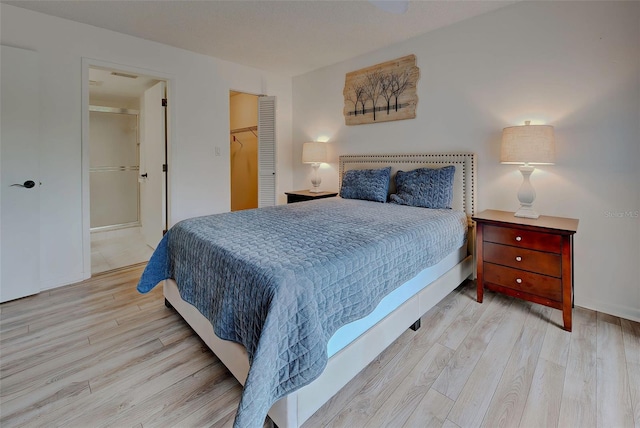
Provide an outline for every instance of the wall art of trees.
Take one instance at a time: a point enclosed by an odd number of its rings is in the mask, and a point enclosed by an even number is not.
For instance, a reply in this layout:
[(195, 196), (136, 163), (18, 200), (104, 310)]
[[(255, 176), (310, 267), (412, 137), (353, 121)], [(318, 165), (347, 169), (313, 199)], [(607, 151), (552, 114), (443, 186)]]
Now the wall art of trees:
[(354, 125), (415, 118), (417, 102), (416, 85), (419, 78), (419, 69), (416, 64), (416, 55), (409, 55), (404, 57), (355, 71), (346, 74), (344, 92), (344, 109), (345, 125)]

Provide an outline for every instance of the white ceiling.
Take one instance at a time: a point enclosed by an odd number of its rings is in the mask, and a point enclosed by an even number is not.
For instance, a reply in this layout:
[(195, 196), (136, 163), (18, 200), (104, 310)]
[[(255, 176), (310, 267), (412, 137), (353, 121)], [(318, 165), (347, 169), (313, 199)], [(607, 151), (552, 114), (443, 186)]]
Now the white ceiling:
[(306, 0), (284, 1), (263, 0), (255, 1), (240, 0), (220, 1), (165, 0), (143, 1), (100, 0), (94, 1), (23, 0), (1, 2), (158, 42), (241, 64), (293, 76), (301, 74), (351, 58), (413, 37), (514, 3), (519, 0), (488, 1), (484, 0), (463, 1), (459, 0), (411, 0), (407, 14), (397, 15), (382, 11), (365, 0)]
[(128, 73), (124, 76), (116, 74), (111, 70), (107, 70), (96, 68), (89, 68), (89, 75), (90, 84), (89, 88), (91, 96), (98, 96), (114, 98), (136, 98), (141, 97), (145, 90), (153, 86), (159, 80), (143, 75), (136, 75)]

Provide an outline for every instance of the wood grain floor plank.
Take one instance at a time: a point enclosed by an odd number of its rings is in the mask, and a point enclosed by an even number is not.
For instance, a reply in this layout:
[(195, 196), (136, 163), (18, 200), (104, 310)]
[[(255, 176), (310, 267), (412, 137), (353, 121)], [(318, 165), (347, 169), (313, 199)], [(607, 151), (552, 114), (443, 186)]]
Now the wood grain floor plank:
[(463, 428), (461, 427), (460, 427), (456, 424), (448, 419), (447, 418), (442, 426), (442, 428)]
[[(109, 310), (104, 310), (85, 317), (69, 317), (70, 321), (51, 325), (46, 328), (36, 329), (29, 325), (29, 333), (15, 340), (10, 340), (3, 343), (3, 349), (8, 349), (8, 358), (3, 362), (8, 363), (14, 360), (23, 360), (26, 353), (32, 357), (49, 352), (54, 348), (63, 349), (78, 341), (83, 341), (92, 335), (104, 331), (111, 331), (117, 324), (113, 317), (133, 312), (138, 313), (142, 311), (131, 305), (125, 307), (108, 305)], [(5, 364), (2, 369), (8, 369), (9, 365)]]
[(557, 364), (566, 367), (569, 350), (570, 342), (572, 334), (563, 329), (562, 311), (554, 311), (549, 311), (546, 320), (548, 325), (544, 342), (540, 355), (540, 357)]
[(89, 381), (86, 372), (96, 371), (116, 366), (129, 359), (146, 354), (162, 346), (158, 339), (153, 339), (118, 354), (113, 353), (109, 355), (108, 364), (106, 359), (101, 361), (77, 360), (49, 371), (47, 376), (33, 376), (26, 374), (23, 378), (24, 387), (21, 383), (11, 385), (8, 389), (2, 383), (2, 392), (5, 396), (2, 400), (3, 417), (33, 406), (38, 406), (40, 402), (58, 394), (69, 385)]
[(19, 325), (28, 324), (32, 330), (36, 330), (72, 320), (69, 316), (69, 312), (73, 311), (78, 318), (99, 310), (114, 302), (111, 294), (105, 294), (98, 298), (97, 297), (88, 302), (86, 298), (81, 300), (78, 308), (72, 307), (70, 302), (64, 301), (58, 304), (52, 304), (42, 311), (40, 316), (35, 318), (27, 314), (21, 317), (16, 317), (4, 320), (2, 320), (2, 328), (7, 329)]
[(228, 424), (233, 422), (240, 399), (242, 388), (239, 383), (236, 383), (230, 387), (226, 393), (210, 401), (209, 405), (203, 406), (196, 410), (180, 421), (175, 425), (181, 427), (202, 427), (206, 426), (210, 427), (216, 424), (219, 426), (229, 426)]
[(494, 334), (481, 356), (460, 393), (448, 417), (451, 421), (463, 427), (480, 426), (488, 409), (505, 367), (517, 341), (522, 334), (523, 329), (531, 308), (531, 304), (520, 301), (513, 301), (500, 326), (500, 334)]
[(438, 340), (439, 343), (451, 349), (456, 350), (468, 335), (471, 330), (476, 324), (489, 305), (494, 295), (491, 293), (487, 293), (487, 299), (481, 304), (474, 300), (471, 299), (461, 314), (443, 333)]
[(6, 378), (10, 376), (37, 366), (44, 364), (45, 362), (53, 359), (60, 355), (83, 348), (90, 344), (86, 336), (79, 335), (60, 342), (40, 343), (31, 347), (26, 348), (16, 352), (11, 351), (3, 363), (2, 369), (0, 375)]
[(513, 300), (502, 296), (496, 295), (468, 334), (466, 338), (458, 347), (454, 355), (433, 386), (433, 389), (456, 401), (482, 354), (498, 329)]
[(640, 364), (636, 363), (627, 363), (627, 368), (629, 379), (630, 395), (631, 401), (633, 408), (633, 414), (636, 428), (640, 428)]
[(598, 427), (626, 427), (634, 425), (633, 408), (631, 402), (629, 380), (627, 370), (624, 343), (620, 319), (609, 315), (598, 313), (597, 318), (597, 417)]
[[(453, 350), (442, 345), (435, 343), (414, 367), (391, 395), (380, 406), (366, 424), (364, 428), (375, 428), (381, 426), (401, 426), (406, 422), (425, 396), (438, 376), (453, 354)], [(442, 421), (447, 418), (445, 413)]]
[(148, 336), (164, 331), (175, 323), (175, 313), (150, 324), (142, 325), (135, 328), (130, 328), (121, 335), (102, 342), (59, 354), (43, 363), (4, 377), (2, 381), (2, 391), (0, 391), (0, 397), (8, 400), (13, 399), (17, 395), (24, 395), (35, 389), (50, 385), (54, 382), (68, 376), (72, 376), (86, 368), (90, 369), (94, 365), (105, 361), (105, 364), (112, 364), (110, 359), (118, 358), (142, 345), (149, 344), (153, 346), (162, 346), (161, 342), (155, 338), (147, 340)]
[[(549, 324), (548, 319), (551, 309), (543, 306), (533, 305), (525, 320), (526, 327), (522, 331), (507, 363), (481, 426), (489, 428), (498, 427), (510, 427), (517, 426), (522, 416), (530, 387), (532, 383), (535, 367), (547, 336)], [(560, 328), (552, 324), (555, 329)]]
[[(34, 295), (7, 302), (3, 303), (0, 312), (0, 322), (19, 320), (23, 320), (32, 317), (32, 310), (46, 314), (49, 307), (59, 300), (56, 296), (52, 297), (49, 290)], [(76, 293), (73, 298), (81, 299), (80, 293)], [(66, 287), (62, 287), (56, 290), (58, 295), (63, 292), (59, 290)], [(74, 287), (78, 284), (67, 286), (68, 287)]]
[[(602, 421), (614, 414), (613, 422), (637, 427), (640, 377), (638, 323), (579, 308), (574, 309), (574, 327), (571, 335), (557, 328), (561, 313), (552, 309), (550, 317), (536, 312), (550, 310), (534, 304), (521, 326), (521, 334), (513, 336), (513, 324), (526, 304), (500, 295), (493, 296), (502, 315), (484, 349), (469, 342), (484, 340), (493, 303), (475, 304), (475, 283), (467, 281), (422, 317), (422, 328), (415, 332), (408, 330), (304, 424), (304, 428), (332, 426), (359, 428), (367, 422), (370, 427), (425, 426), (464, 428), (505, 413), (503, 400), (491, 399), (488, 406), (482, 405), (487, 397), (519, 395), (504, 420), (514, 421), (511, 426), (526, 428), (541, 426), (580, 427), (610, 426)], [(0, 304), (0, 426), (5, 427), (185, 427), (206, 426), (231, 427), (242, 388), (174, 311), (165, 308), (161, 288), (141, 296), (135, 289), (142, 267), (110, 273), (20, 300)], [(439, 369), (438, 380), (457, 355), (469, 349), (480, 349), (481, 357), (467, 360), (458, 355), (454, 373), (463, 374), (457, 402), (435, 389), (436, 381), (424, 391)], [(528, 360), (535, 369), (520, 422), (515, 415), (524, 394), (528, 374), (518, 371)], [(474, 402), (480, 403), (469, 423), (455, 419), (456, 409)], [(453, 354), (443, 369), (444, 360), (425, 362), (439, 351)], [(355, 407), (369, 405), (374, 409), (357, 409), (357, 417), (337, 418)], [(540, 331), (546, 331), (537, 361), (535, 357)], [(486, 367), (491, 354), (495, 367)], [(57, 323), (47, 325), (40, 316)], [(509, 342), (514, 342), (512, 351), (507, 350)], [(444, 346), (457, 347), (453, 353)], [(608, 394), (618, 398), (602, 398)]]
[(194, 354), (189, 349), (177, 354), (172, 365), (168, 366), (156, 367), (151, 366), (150, 370), (146, 371), (144, 380), (138, 382), (127, 384), (124, 378), (118, 387), (107, 388), (91, 393), (91, 400), (82, 400), (78, 409), (83, 411), (70, 412), (60, 415), (59, 419), (64, 425), (92, 427), (98, 421), (108, 421), (119, 413), (127, 411), (141, 404), (159, 392), (169, 388), (185, 378), (185, 373), (196, 372), (211, 364), (211, 356), (204, 353)]
[[(125, 301), (115, 301), (111, 295), (106, 295), (99, 299), (88, 301), (84, 300), (75, 304), (72, 302), (66, 302), (55, 306), (56, 310), (51, 312), (48, 316), (29, 321), (30, 328), (35, 331), (55, 325), (63, 325), (67, 323), (73, 324), (76, 319), (83, 318), (90, 320), (95, 317), (100, 317), (104, 315), (105, 308), (115, 309), (128, 307), (129, 303)], [(75, 306), (79, 304), (79, 309)], [(73, 317), (68, 316), (73, 313)]]
[(597, 342), (596, 312), (579, 308), (575, 308), (573, 314), (573, 323), (574, 327), (571, 336), (570, 345), (566, 368), (560, 413), (558, 427), (597, 427), (596, 383), (597, 373), (596, 366)]
[(624, 319), (620, 319), (623, 337), (623, 341), (625, 350), (625, 354), (627, 363), (635, 363), (640, 364), (640, 322), (636, 322)]
[(16, 327), (8, 328), (0, 332), (0, 345), (4, 345), (9, 339), (13, 339), (19, 337), (23, 337), (28, 334), (29, 330), (28, 325), (20, 325)]
[(127, 305), (118, 309), (110, 306), (105, 307), (109, 309), (100, 314), (94, 314), (90, 317), (83, 317), (73, 318), (63, 323), (47, 326), (39, 329), (35, 329), (27, 324), (26, 325), (29, 329), (29, 333), (18, 338), (10, 339), (2, 343), (3, 346), (9, 346), (16, 351), (45, 343), (45, 344), (62, 341), (69, 337), (80, 336), (86, 336), (102, 329), (109, 328), (117, 323), (114, 317), (119, 316), (123, 316), (127, 314), (140, 311), (139, 307), (132, 305)]
[(108, 296), (112, 296), (119, 287), (137, 281), (143, 270), (138, 267), (115, 274), (95, 277), (88, 280), (31, 296), (2, 304), (3, 310), (0, 316), (0, 321), (22, 321), (32, 318), (33, 312), (38, 312), (41, 316), (46, 316), (51, 313), (57, 311), (60, 306), (72, 306), (81, 302), (85, 303)]
[(434, 345), (436, 340), (441, 334), (460, 313), (465, 308), (469, 298), (458, 294), (452, 299), (447, 300), (441, 308), (445, 310), (435, 312), (442, 316), (438, 321), (431, 320), (428, 325), (429, 330), (435, 336), (416, 334), (405, 348), (401, 349), (385, 367), (365, 384), (356, 397), (351, 400), (346, 408), (329, 422), (327, 426), (363, 426), (371, 417), (375, 411), (398, 386), (424, 354)]
[[(62, 310), (68, 314), (74, 314), (59, 322), (48, 325), (44, 324), (36, 325), (30, 320), (38, 318), (34, 316), (23, 321), (29, 330), (28, 334), (15, 339), (1, 342), (3, 346), (9, 346), (16, 351), (44, 343), (58, 342), (74, 335), (86, 336), (88, 331), (92, 334), (102, 328), (109, 328), (111, 323), (117, 323), (114, 319), (132, 313), (139, 313), (140, 309), (136, 305), (126, 304), (116, 304), (111, 302), (103, 307), (98, 308), (87, 316), (83, 316), (77, 313), (73, 309), (73, 305), (81, 305), (82, 301), (72, 302), (70, 306)], [(35, 309), (33, 313), (39, 313)]]
[(144, 354), (147, 347), (161, 347), (162, 343), (156, 338), (148, 338), (149, 335), (153, 335), (168, 329), (175, 329), (174, 314), (155, 323), (140, 326), (136, 329), (130, 329), (122, 335), (100, 343), (86, 346), (56, 355), (52, 358), (37, 365), (3, 378), (0, 396), (6, 400), (11, 400), (22, 395), (26, 395), (37, 389), (57, 388), (58, 382), (66, 378), (76, 378), (82, 373), (89, 372), (97, 367), (111, 367), (118, 362), (125, 362), (124, 358), (133, 358), (140, 353)]
[(230, 376), (226, 368), (218, 361), (212, 363), (173, 385), (145, 399), (142, 403), (116, 415), (108, 420), (103, 421), (101, 426), (108, 427), (128, 425), (132, 420), (145, 426), (173, 426), (199, 408), (208, 405), (214, 400), (223, 395), (231, 388), (237, 386), (237, 381)]
[[(414, 411), (402, 426), (404, 428), (440, 427), (444, 425), (448, 414), (454, 403), (454, 401), (438, 392), (433, 389), (429, 389), (417, 406)], [(386, 426), (401, 426), (394, 424)]]
[(48, 395), (40, 394), (36, 400), (32, 400), (32, 404), (21, 402), (12, 408), (11, 404), (3, 403), (2, 408), (3, 409), (1, 423), (2, 427), (27, 426), (35, 427), (39, 425), (33, 423), (40, 418), (47, 418), (55, 409), (71, 405), (78, 402), (78, 400), (91, 394), (89, 384), (86, 380), (85, 382), (71, 382), (64, 385), (58, 390)]
[[(169, 347), (161, 351), (155, 350), (144, 356), (132, 366), (123, 363), (120, 370), (107, 371), (98, 375), (108, 379), (96, 379), (91, 382), (97, 382), (98, 386), (92, 386), (92, 395), (85, 399), (77, 400), (69, 406), (59, 406), (57, 410), (50, 413), (43, 417), (57, 421), (58, 425), (75, 426), (99, 426), (109, 421), (109, 415), (115, 413), (120, 417), (127, 414), (131, 407), (127, 407), (127, 403), (135, 403), (135, 399), (140, 399), (141, 395), (135, 389), (142, 388), (147, 384), (149, 393), (158, 396), (155, 402), (136, 405), (132, 407), (144, 415), (160, 409), (178, 406), (178, 399), (174, 404), (171, 397), (179, 395), (179, 391), (183, 384), (177, 382), (178, 387), (171, 386), (154, 391), (147, 379), (162, 376), (166, 370), (179, 370), (188, 378), (199, 378), (199, 371), (191, 374), (191, 369), (184, 366), (176, 367), (176, 361), (193, 360), (193, 349), (201, 349), (202, 344), (194, 334), (189, 342), (179, 346)], [(208, 358), (203, 356), (202, 363), (215, 368), (221, 379), (214, 379), (210, 386), (212, 388), (224, 381), (235, 381), (217, 359), (209, 353)], [(116, 423), (106, 423), (111, 426), (130, 426), (134, 421), (139, 422), (135, 417), (118, 419)], [(87, 425), (87, 421), (80, 418), (79, 413), (86, 414), (92, 417), (94, 421)], [(35, 418), (33, 422), (39, 422), (40, 418)], [(131, 398), (129, 394), (135, 394), (135, 398)], [(183, 350), (182, 354), (177, 353), (178, 350)], [(114, 413), (113, 407), (118, 407)], [(179, 417), (180, 412), (174, 414)], [(99, 420), (96, 415), (101, 415)], [(111, 374), (116, 373), (115, 378)]]
[(540, 358), (536, 367), (532, 384), (527, 399), (522, 417), (519, 425), (522, 427), (558, 427), (559, 416), (565, 372), (564, 367), (544, 359)]
[[(311, 428), (319, 426), (324, 426), (339, 413), (344, 410), (344, 404), (352, 399), (363, 388), (367, 381), (382, 369), (402, 348), (406, 347), (408, 342), (414, 337), (413, 331), (407, 330), (392, 344), (386, 349), (359, 373), (352, 381), (348, 383), (303, 424), (303, 428)], [(438, 308), (434, 308), (432, 314), (442, 310)]]
[(231, 411), (233, 412), (230, 412), (221, 419), (217, 421), (210, 426), (213, 428), (231, 428), (233, 427), (233, 423), (235, 416), (235, 411)]
[(175, 312), (165, 307), (156, 305), (155, 308), (150, 307), (144, 310), (140, 310), (134, 313), (130, 314), (123, 318), (116, 319), (116, 326), (108, 329), (103, 329), (90, 335), (88, 338), (91, 344), (98, 344), (138, 329), (139, 325), (152, 323), (155, 321), (160, 321), (163, 323), (172, 324), (178, 322), (180, 318)]
[(621, 323), (627, 368), (629, 380), (631, 403), (632, 403), (635, 423), (636, 428), (640, 428), (640, 323), (624, 319), (621, 319)]
[(374, 413), (398, 386), (418, 360), (417, 356), (421, 356), (428, 351), (430, 344), (415, 340), (416, 335), (413, 340), (396, 354), (393, 359), (360, 390), (358, 395), (351, 399), (347, 408), (336, 416), (328, 425), (333, 427), (346, 426), (363, 426), (372, 417)]
[[(89, 382), (92, 392), (97, 392), (107, 388), (114, 389), (128, 388), (130, 385), (142, 383), (149, 377), (149, 373), (160, 373), (170, 369), (183, 358), (193, 358), (200, 353), (206, 353), (208, 349), (203, 349), (201, 341), (197, 337), (191, 336), (182, 341), (175, 342), (168, 346), (162, 346), (128, 360), (124, 360), (118, 365), (110, 367), (105, 366), (97, 374), (89, 373)], [(210, 357), (211, 363), (220, 362), (212, 353)], [(199, 353), (194, 352), (199, 348)]]
[(2, 368), (0, 372), (2, 376), (7, 376), (14, 373), (13, 368), (17, 365), (19, 369), (27, 369), (30, 360), (36, 362), (45, 360), (51, 358), (57, 353), (64, 353), (67, 349), (72, 347), (79, 342), (88, 342), (88, 335), (107, 329), (116, 327), (117, 325), (114, 320), (106, 320), (96, 324), (88, 322), (84, 330), (79, 324), (76, 328), (64, 329), (60, 330), (54, 329), (49, 329), (43, 332), (34, 332), (20, 338), (20, 340), (2, 344), (2, 348), (6, 351), (6, 357)]
[[(351, 401), (354, 396), (358, 395), (365, 385), (381, 371), (414, 338), (415, 333), (407, 329), (403, 334), (350, 382), (344, 387), (303, 424), (303, 428), (310, 428), (320, 426), (325, 426), (341, 412), (345, 409), (345, 404)], [(466, 298), (460, 294), (458, 289), (447, 296), (422, 317), (423, 326), (431, 331), (443, 331), (451, 321), (464, 307)]]

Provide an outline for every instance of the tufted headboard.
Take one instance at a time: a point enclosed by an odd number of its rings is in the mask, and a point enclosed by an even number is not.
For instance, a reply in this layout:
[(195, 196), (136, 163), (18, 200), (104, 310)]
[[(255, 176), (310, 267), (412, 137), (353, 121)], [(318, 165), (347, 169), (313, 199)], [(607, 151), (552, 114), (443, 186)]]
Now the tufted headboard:
[(475, 214), (476, 159), (474, 153), (455, 153), (451, 154), (401, 154), (379, 155), (344, 155), (339, 157), (339, 179), (341, 187), (343, 174), (348, 170), (369, 169), (377, 169), (391, 166), (391, 181), (389, 189), (390, 194), (395, 192), (395, 175), (398, 170), (407, 171), (423, 167), (438, 168), (450, 165), (456, 166), (454, 181), (453, 209), (463, 210), (470, 216)]

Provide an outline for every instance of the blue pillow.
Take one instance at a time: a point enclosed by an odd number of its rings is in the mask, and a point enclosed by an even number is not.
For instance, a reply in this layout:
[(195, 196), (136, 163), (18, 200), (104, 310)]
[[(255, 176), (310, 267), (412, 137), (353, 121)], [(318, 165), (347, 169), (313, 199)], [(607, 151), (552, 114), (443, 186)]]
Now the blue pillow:
[(379, 169), (350, 170), (346, 171), (343, 177), (340, 193), (341, 197), (347, 199), (358, 199), (382, 202), (387, 202), (388, 190), (390, 182), (390, 175), (391, 167)]
[(430, 208), (451, 208), (453, 196), (453, 185), (455, 170), (455, 166), (447, 166), (445, 167), (436, 169), (428, 168), (422, 168), (406, 172), (398, 171), (396, 175), (396, 193), (390, 196), (390, 202), (398, 204)]

